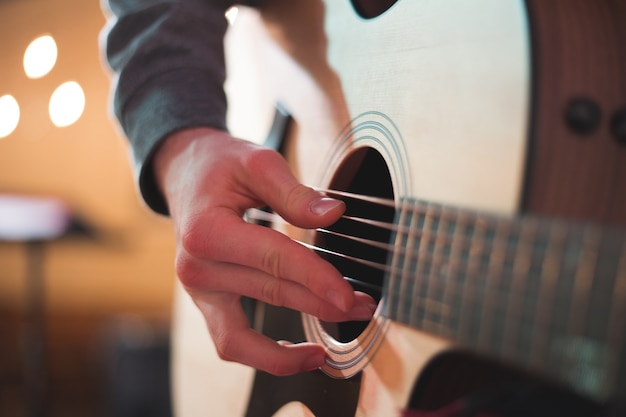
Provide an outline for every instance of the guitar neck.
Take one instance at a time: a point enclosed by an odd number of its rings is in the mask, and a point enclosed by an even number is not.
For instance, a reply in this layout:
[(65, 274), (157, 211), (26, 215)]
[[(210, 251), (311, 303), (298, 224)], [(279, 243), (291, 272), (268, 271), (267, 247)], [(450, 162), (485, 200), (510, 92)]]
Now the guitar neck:
[(384, 291), (385, 315), (393, 320), (456, 341), (459, 345), (536, 369), (596, 398), (605, 399), (617, 390), (626, 388), (626, 346), (624, 342), (626, 327), (626, 240), (623, 231), (605, 230), (596, 226), (528, 217), (508, 218), (408, 199), (403, 201), (396, 215), (396, 231), (392, 239), (395, 249), (390, 259)]

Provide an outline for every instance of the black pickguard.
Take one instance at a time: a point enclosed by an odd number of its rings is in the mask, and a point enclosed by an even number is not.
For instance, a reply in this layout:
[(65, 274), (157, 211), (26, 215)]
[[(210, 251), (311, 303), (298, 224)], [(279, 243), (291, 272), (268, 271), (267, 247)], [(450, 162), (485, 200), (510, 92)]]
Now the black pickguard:
[[(257, 371), (255, 377), (246, 415), (248, 417), (269, 417), (273, 415), (284, 405), (293, 401), (298, 401), (304, 404), (318, 417), (351, 417), (355, 415), (359, 397), (360, 385), (361, 378), (360, 374), (348, 380), (333, 379), (319, 371), (304, 373), (291, 376), (279, 377)], [(288, 309), (265, 304), (260, 308), (264, 308), (263, 334), (276, 340), (287, 340), (295, 342), (304, 341), (305, 337), (303, 332), (300, 313)]]

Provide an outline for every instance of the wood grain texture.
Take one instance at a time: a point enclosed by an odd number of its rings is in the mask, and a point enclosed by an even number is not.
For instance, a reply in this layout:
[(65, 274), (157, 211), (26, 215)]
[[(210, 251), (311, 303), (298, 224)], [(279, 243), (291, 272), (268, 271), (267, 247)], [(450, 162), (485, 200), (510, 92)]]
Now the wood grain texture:
[[(593, 219), (604, 223), (626, 225), (626, 145), (617, 143), (610, 129), (610, 120), (616, 112), (626, 104), (626, 2), (622, 0), (527, 0), (532, 31), (534, 69), (533, 104), (533, 133), (530, 140), (530, 150), (524, 209), (542, 214), (581, 219)], [(567, 103), (574, 97), (583, 97), (596, 102), (601, 111), (600, 126), (594, 131), (583, 136), (570, 129), (564, 119)]]

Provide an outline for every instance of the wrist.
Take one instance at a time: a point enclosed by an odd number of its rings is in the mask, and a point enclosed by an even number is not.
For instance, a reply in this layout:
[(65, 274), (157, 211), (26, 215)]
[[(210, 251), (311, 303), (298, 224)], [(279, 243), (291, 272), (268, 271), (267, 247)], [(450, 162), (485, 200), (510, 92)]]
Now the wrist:
[(186, 163), (188, 156), (193, 155), (193, 144), (200, 140), (204, 141), (208, 138), (224, 133), (224, 131), (218, 129), (207, 127), (199, 127), (185, 129), (174, 133), (165, 138), (155, 153), (153, 161), (153, 171), (157, 185), (162, 194), (167, 198), (173, 184), (177, 182), (180, 176), (181, 169)]

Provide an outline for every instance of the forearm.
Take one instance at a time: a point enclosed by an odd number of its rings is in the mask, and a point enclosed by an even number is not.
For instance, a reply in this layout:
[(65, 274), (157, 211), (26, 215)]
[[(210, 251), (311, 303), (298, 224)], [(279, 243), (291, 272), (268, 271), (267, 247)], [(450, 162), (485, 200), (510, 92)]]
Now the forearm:
[(113, 111), (130, 142), (135, 171), (141, 192), (148, 205), (156, 211), (163, 213), (167, 211), (164, 201), (156, 185), (152, 169), (152, 158), (164, 138), (177, 131), (190, 127), (207, 126), (225, 129), (226, 102), (223, 91), (224, 69), (223, 36), (228, 26), (223, 12), (234, 2), (225, 0), (214, 1), (204, 0), (109, 0), (108, 5), (111, 13), (106, 32), (106, 60), (116, 75), (114, 83)]

